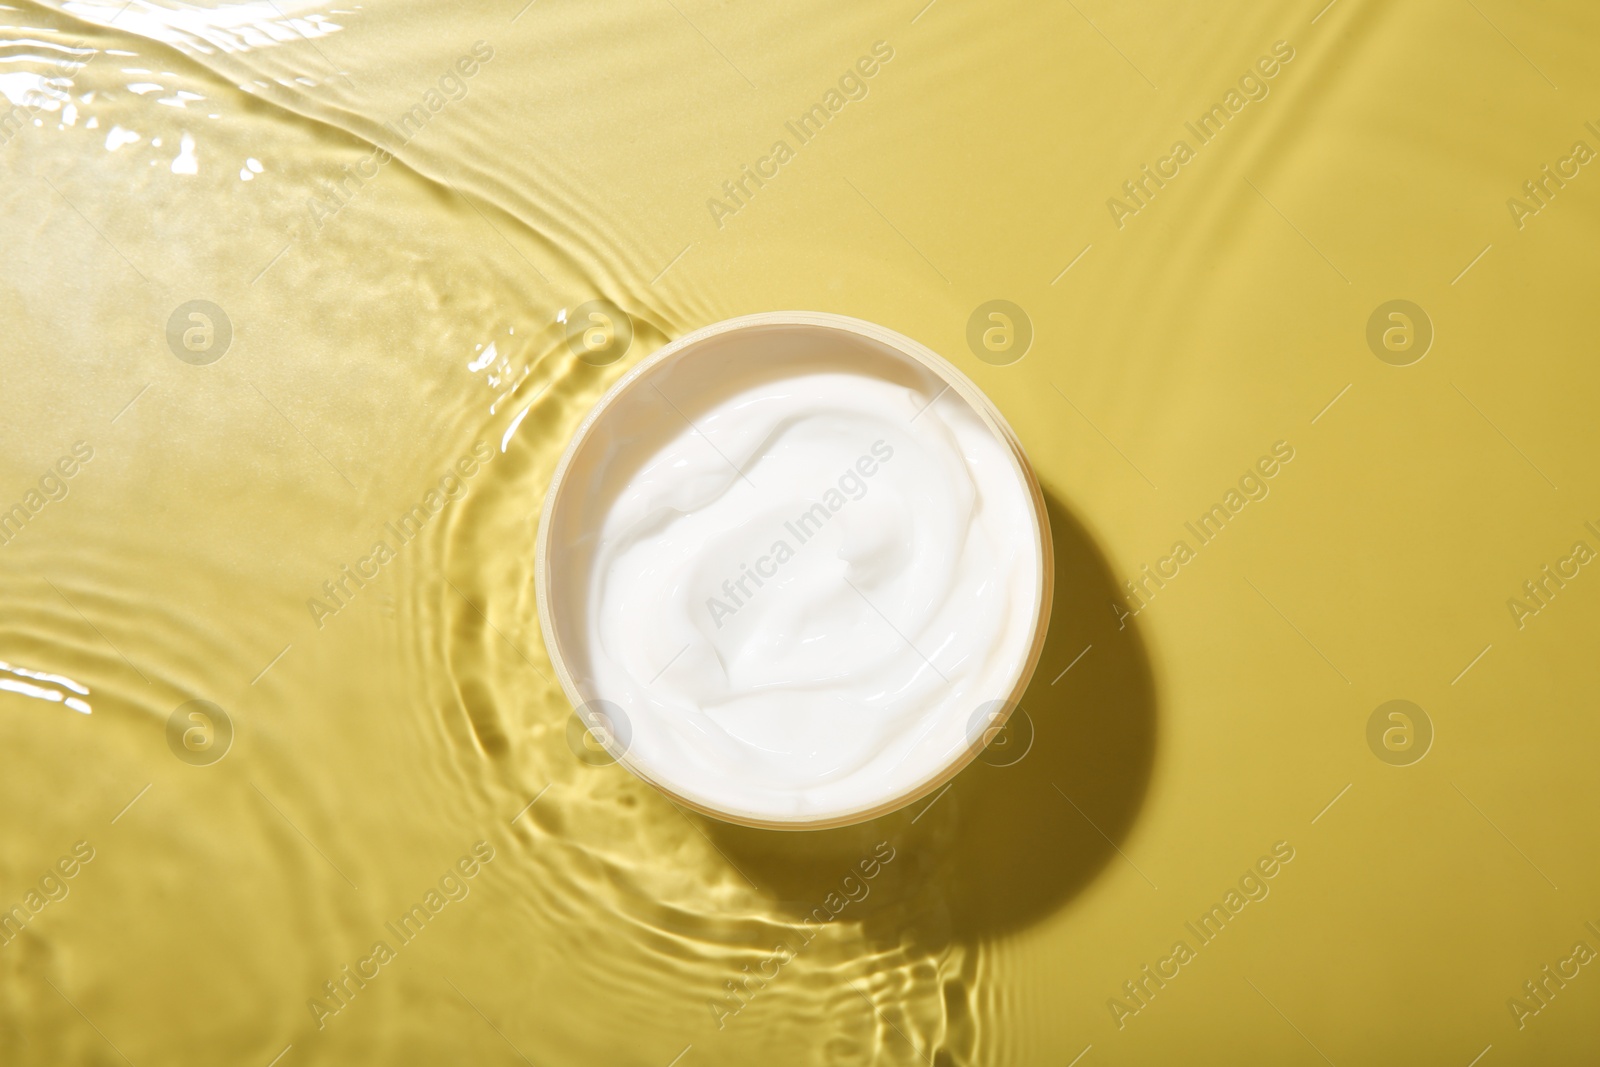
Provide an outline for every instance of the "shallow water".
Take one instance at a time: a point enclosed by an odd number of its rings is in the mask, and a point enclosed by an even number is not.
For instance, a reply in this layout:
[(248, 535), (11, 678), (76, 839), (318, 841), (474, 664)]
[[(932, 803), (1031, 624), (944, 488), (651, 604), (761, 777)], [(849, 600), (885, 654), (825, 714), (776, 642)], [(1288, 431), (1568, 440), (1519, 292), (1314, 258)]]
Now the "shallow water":
[[(1356, 1061), (1551, 1062), (1600, 1045), (1583, 980), (1522, 1023), (1505, 1002), (1600, 918), (1592, 772), (1595, 598), (1582, 579), (1522, 619), (1505, 602), (1597, 522), (1589, 285), (1600, 212), (1586, 167), (1536, 212), (1508, 214), (1507, 199), (1591, 132), (1596, 16), (1576, 3), (1532, 14), (1503, 5), (961, 5), (507, 4), (69, 3), (0, 5), (0, 159), (2, 508), (25, 509), (0, 550), (1, 907), (23, 908), (0, 948), (0, 1057), (7, 1063), (949, 1064), (1194, 1061), (1199, 1043), (1271, 1062)], [(1023, 729), (931, 802), (860, 827), (803, 836), (733, 828), (681, 811), (574, 741), (536, 622), (531, 553), (545, 483), (576, 422), (620, 373), (670, 338), (734, 314), (787, 307), (842, 312), (898, 328), (954, 360), (994, 397), (1027, 446), (1049, 494), (1058, 568), (1055, 617)], [(1123, 987), (1280, 839), (1298, 851), (1223, 939), (1142, 1005)], [(1400, 696), (1426, 707), (1437, 735), (1427, 759), (1402, 768), (1366, 740), (1373, 709)], [(1421, 362), (1374, 358), (1367, 320), (1394, 297), (1424, 306), (1437, 334)], [(968, 349), (968, 318), (996, 297), (1022, 305), (1035, 333), (1023, 359)], [(565, 325), (598, 298), (626, 309), (632, 343), (582, 358)], [(1245, 77), (1264, 87), (1204, 141), (1187, 128)], [(1250, 496), (1215, 539), (1185, 531), (1235, 484)], [(1294, 454), (1269, 478), (1248, 473), (1282, 440)], [(1254, 77), (1279, 40), (1294, 57)], [(821, 103), (821, 132), (792, 125)]]

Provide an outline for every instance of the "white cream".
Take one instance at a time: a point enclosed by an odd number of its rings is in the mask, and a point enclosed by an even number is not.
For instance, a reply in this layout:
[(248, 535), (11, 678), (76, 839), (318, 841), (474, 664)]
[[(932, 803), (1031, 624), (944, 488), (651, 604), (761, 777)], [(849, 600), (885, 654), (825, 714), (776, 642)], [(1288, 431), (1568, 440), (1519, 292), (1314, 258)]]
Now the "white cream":
[(738, 360), (644, 378), (595, 423), (565, 476), (577, 501), (552, 534), (550, 550), (566, 561), (562, 645), (581, 697), (622, 710), (615, 744), (629, 765), (667, 790), (706, 808), (764, 821), (820, 821), (846, 817), (916, 793), (972, 747), (985, 722), (973, 719), (981, 708), (1011, 696), (1039, 626), (1042, 563), (1034, 502), (1010, 449), (958, 394), (925, 369), (860, 358), (838, 362), (778, 359), (740, 377)]

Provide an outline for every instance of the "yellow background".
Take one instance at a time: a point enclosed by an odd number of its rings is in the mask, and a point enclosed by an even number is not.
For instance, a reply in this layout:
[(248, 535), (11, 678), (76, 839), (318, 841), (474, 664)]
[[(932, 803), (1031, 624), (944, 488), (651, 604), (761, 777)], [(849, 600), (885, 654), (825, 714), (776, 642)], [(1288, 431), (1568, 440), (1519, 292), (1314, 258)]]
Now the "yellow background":
[[(779, 6), (682, 0), (599, 6), (559, 1), (192, 9), (24, 3), (3, 13), (6, 71), (52, 77), (56, 95), (0, 144), (2, 508), (18, 502), (80, 440), (94, 458), (0, 550), (0, 660), (87, 687), (92, 714), (0, 690), (0, 907), (16, 905), (80, 839), (96, 853), (0, 952), (0, 1044), (6, 1063), (530, 1063), (681, 1064), (1589, 1063), (1600, 1051), (1600, 971), (1588, 964), (1521, 1026), (1506, 1003), (1583, 941), (1600, 951), (1593, 687), (1600, 581), (1587, 566), (1521, 627), (1506, 603), (1581, 540), (1600, 550), (1592, 290), (1600, 179), (1588, 164), (1521, 226), (1506, 202), (1600, 126), (1597, 14), (1581, 3), (962, 3)], [(1025, 705), (1037, 737), (1013, 766), (973, 765), (938, 800), (867, 826), (809, 836), (738, 830), (682, 813), (619, 770), (578, 761), (537, 630), (530, 555), (545, 482), (575, 423), (618, 374), (668, 339), (734, 314), (792, 308), (841, 312), (894, 327), (953, 360), (994, 398), (1025, 444), (1050, 497), (1059, 572), (1050, 641)], [(1148, 204), (1118, 227), (1107, 204), (1281, 40), (1294, 57)], [(1120, 1027), (1108, 1005), (1279, 841), (1295, 854), (1219, 935)], [(336, 1014), (307, 1005), (480, 840), (496, 857)], [(707, 204), (881, 40), (894, 57), (720, 227)], [(1124, 626), (1112, 604), (1279, 440), (1295, 457)], [(495, 458), (320, 627), (307, 606), (478, 443)], [(880, 841), (896, 858), (733, 1015), (726, 986), (763, 967)], [(557, 316), (597, 297), (627, 309), (636, 329), (626, 358), (599, 369), (574, 358)], [(990, 366), (967, 349), (968, 317), (993, 298), (1024, 308), (1035, 338), (1020, 361)], [(1367, 346), (1368, 317), (1395, 298), (1421, 306), (1435, 334), (1421, 361), (1394, 367)], [(175, 757), (168, 720), (194, 698), (223, 707), (237, 733), (224, 759), (203, 767)], [(1396, 767), (1368, 747), (1368, 718), (1395, 698), (1418, 704), (1435, 734), (1421, 761)], [(223, 358), (202, 367), (175, 358), (168, 317), (194, 298), (219, 305), (234, 330)], [(493, 53), (403, 146), (383, 126), (418, 104), (482, 40)], [(377, 143), (396, 156), (339, 199), (327, 191)], [(198, 174), (172, 171), (185, 133), (195, 140)], [(113, 126), (141, 137), (108, 151)]]

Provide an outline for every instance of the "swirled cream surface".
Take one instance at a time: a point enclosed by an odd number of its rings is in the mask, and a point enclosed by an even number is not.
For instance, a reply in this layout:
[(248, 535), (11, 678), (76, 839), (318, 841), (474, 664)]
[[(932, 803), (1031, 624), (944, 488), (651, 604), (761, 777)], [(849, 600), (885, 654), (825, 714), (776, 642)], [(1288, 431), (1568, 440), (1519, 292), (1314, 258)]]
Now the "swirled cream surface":
[(1043, 562), (1033, 499), (1007, 443), (944, 381), (925, 368), (879, 351), (797, 350), (778, 332), (767, 343), (743, 337), (744, 354), (694, 351), (637, 381), (589, 427), (568, 471), (550, 547), (566, 563), (557, 598), (563, 650), (582, 697), (584, 720), (610, 728), (612, 750), (646, 778), (704, 807), (762, 820), (813, 821), (840, 818), (913, 795), (979, 741), (986, 709), (1012, 695), (1038, 626)]

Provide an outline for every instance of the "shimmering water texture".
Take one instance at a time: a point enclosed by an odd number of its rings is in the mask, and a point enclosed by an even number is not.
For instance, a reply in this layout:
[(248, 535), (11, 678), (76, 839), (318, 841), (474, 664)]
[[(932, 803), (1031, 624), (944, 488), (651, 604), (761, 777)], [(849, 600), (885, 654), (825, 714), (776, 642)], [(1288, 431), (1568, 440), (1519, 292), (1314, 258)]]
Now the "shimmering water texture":
[[(1592, 348), (1600, 16), (1583, 3), (1001, 3), (383, 3), (8, 0), (0, 8), (0, 708), (0, 1064), (1069, 1065), (1217, 1062), (1518, 1064), (1588, 1062), (1600, 1051), (1600, 985), (1573, 942), (1600, 948), (1594, 714), (1600, 509)], [(1027, 449), (1047, 494), (1056, 568), (1051, 632), (1013, 725), (945, 790), (895, 815), (821, 834), (741, 830), (680, 809), (605, 759), (556, 685), (537, 621), (531, 550), (551, 469), (583, 416), (618, 376), (672, 338), (733, 315), (786, 309), (831, 311), (883, 324), (941, 352), (991, 396)], [(1532, 998), (1546, 965), (1578, 974)]]

